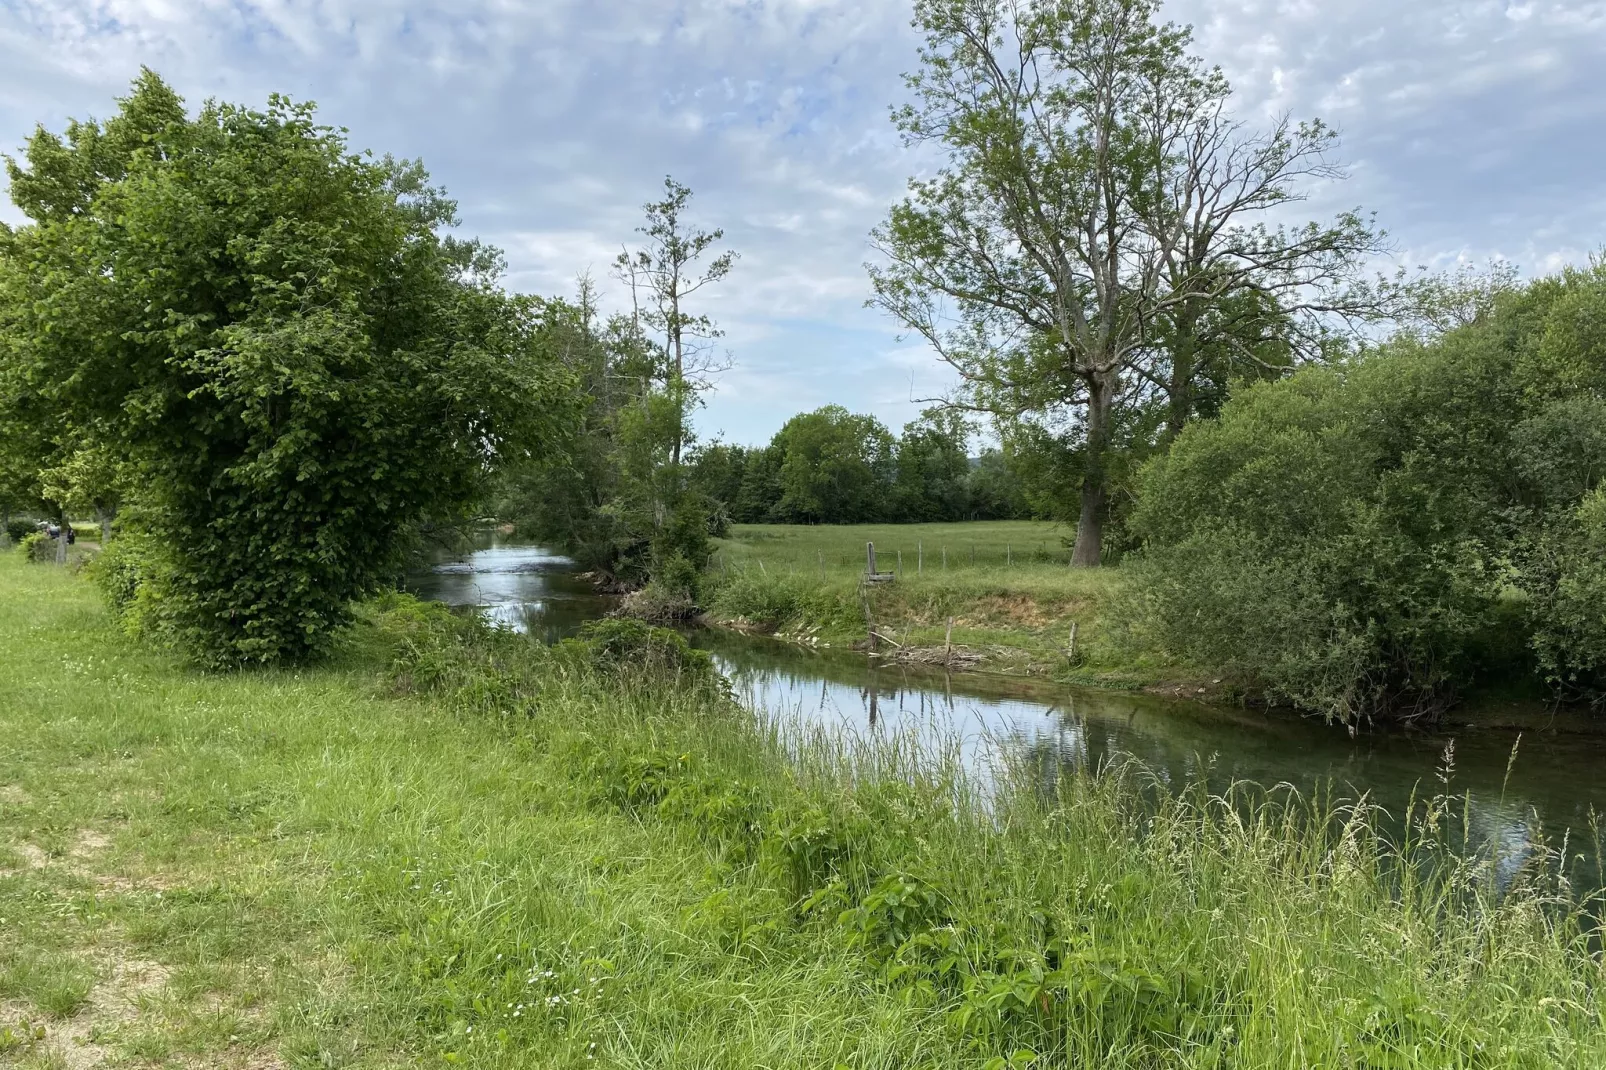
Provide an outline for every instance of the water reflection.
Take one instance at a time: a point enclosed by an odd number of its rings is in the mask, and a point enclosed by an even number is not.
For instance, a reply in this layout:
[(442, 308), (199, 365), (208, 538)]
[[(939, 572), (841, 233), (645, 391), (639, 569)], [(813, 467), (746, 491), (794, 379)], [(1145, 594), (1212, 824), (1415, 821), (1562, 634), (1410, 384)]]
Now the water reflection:
[(867, 664), (866, 658), (796, 650), (770, 641), (708, 631), (693, 640), (711, 650), (750, 708), (824, 727), (839, 726), (857, 738), (909, 736), (928, 749), (946, 744), (969, 768), (987, 775), (1006, 762), (1032, 770), (1048, 786), (1065, 769), (1096, 769), (1135, 758), (1166, 787), (1203, 781), (1219, 792), (1234, 782), (1289, 786), (1302, 794), (1325, 789), (1342, 799), (1365, 799), (1397, 818), (1426, 797), (1447, 793), (1464, 802), (1467, 839), (1490, 857), (1501, 880), (1508, 880), (1545, 845), (1558, 849), (1570, 836), (1569, 871), (1583, 886), (1601, 887), (1592, 815), (1606, 806), (1605, 741), (1594, 736), (1529, 733), (1519, 742), (1515, 733), (1496, 730), (1351, 736), (1320, 722), (1275, 711), (1221, 708), (1139, 694), (1075, 690), (1039, 682)]
[(549, 643), (574, 635), (583, 623), (606, 614), (614, 600), (599, 594), (587, 580), (578, 575), (573, 561), (560, 555), (492, 532), (481, 532), (477, 539), (478, 547), (466, 557), (450, 557), (435, 563), (430, 569), (409, 576), (408, 588), (419, 597), (441, 601), (449, 605), (478, 607), (491, 619)]
[[(1303, 793), (1328, 784), (1341, 797), (1367, 799), (1398, 816), (1413, 798), (1447, 791), (1466, 799), (1468, 832), (1508, 878), (1545, 843), (1558, 847), (1570, 834), (1574, 879), (1601, 887), (1593, 843), (1593, 813), (1606, 805), (1606, 738), (1538, 731), (1524, 736), (1515, 762), (1511, 761), (1516, 734), (1486, 729), (1442, 734), (1380, 734), (1355, 738), (1318, 722), (1281, 713), (1218, 708), (1136, 694), (1072, 690), (1039, 682), (877, 665), (861, 655), (809, 651), (762, 639), (703, 630), (691, 639), (711, 652), (747, 706), (764, 714), (858, 738), (911, 740), (928, 753), (939, 748), (985, 776), (1006, 761), (1025, 761), (1049, 780), (1066, 768), (1090, 769), (1134, 757), (1165, 784), (1178, 785), (1202, 778), (1218, 789), (1233, 781), (1289, 785)], [(454, 604), (477, 605), (496, 618), (549, 642), (574, 633), (584, 621), (605, 613), (611, 601), (594, 593), (567, 560), (540, 549), (491, 539), (465, 560), (442, 563), (412, 584), (417, 593)], [(1445, 768), (1446, 745), (1455, 739), (1453, 768)]]

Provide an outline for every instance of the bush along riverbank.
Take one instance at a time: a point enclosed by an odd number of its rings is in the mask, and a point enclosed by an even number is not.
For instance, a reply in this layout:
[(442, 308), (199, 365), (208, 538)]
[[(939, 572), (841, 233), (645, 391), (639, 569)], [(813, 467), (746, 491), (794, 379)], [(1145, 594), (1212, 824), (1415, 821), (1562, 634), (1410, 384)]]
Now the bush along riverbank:
[(15, 654), (0, 671), (1, 904), (12, 933), (0, 955), (6, 1057), (45, 1066), (77, 1034), (106, 1056), (353, 1065), (827, 1067), (1537, 1068), (1600, 1065), (1606, 1058), (1602, 974), (1588, 912), (1543, 852), (1512, 866), (1460, 854), (1461, 816), (1454, 797), (1424, 798), (1400, 828), (1367, 807), (1240, 789), (1226, 800), (1186, 786), (1163, 792), (1137, 767), (1094, 775), (1023, 755), (987, 786), (965, 780), (956, 762), (894, 743), (872, 749), (759, 722), (735, 703), (705, 660), (670, 634), (616, 621), (550, 651), (401, 597), (367, 606), (328, 668), (228, 675), (194, 673), (132, 645), (74, 576), (8, 559), (0, 564), (0, 637)]

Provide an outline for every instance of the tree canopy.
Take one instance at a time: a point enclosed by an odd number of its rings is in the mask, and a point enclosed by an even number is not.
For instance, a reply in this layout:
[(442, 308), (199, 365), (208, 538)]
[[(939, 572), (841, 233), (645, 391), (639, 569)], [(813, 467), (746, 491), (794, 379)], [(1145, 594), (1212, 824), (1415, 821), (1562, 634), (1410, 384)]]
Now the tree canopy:
[(53, 441), (105, 447), (126, 459), (138, 497), (140, 615), (204, 660), (221, 665), (297, 659), (322, 649), (352, 598), (391, 578), (418, 528), (455, 519), (474, 502), (490, 469), (502, 459), (544, 449), (567, 419), (569, 386), (538, 346), (533, 304), (499, 290), (500, 254), (446, 233), (456, 222), (454, 205), (416, 163), (352, 153), (340, 132), (316, 122), (313, 107), (275, 96), (260, 110), (208, 101), (193, 118), (159, 77), (146, 71), (108, 122), (74, 121), (62, 137), (40, 128), (9, 167), (13, 200), (31, 220), (8, 239), (0, 265), (6, 417)]
[(1229, 116), (1227, 80), (1189, 54), (1190, 31), (1158, 20), (1158, 0), (1079, 0), (1069, 3), (998, 0), (916, 0), (914, 25), (924, 38), (919, 68), (906, 79), (915, 100), (895, 113), (907, 141), (941, 146), (948, 163), (934, 177), (911, 180), (908, 194), (872, 237), (885, 261), (869, 266), (876, 304), (926, 340), (961, 376), (963, 402), (1017, 422), (1030, 422), (1063, 438), (1076, 455), (1080, 481), (1075, 564), (1098, 565), (1111, 501), (1113, 451), (1134, 410), (1159, 401), (1169, 437), (1212, 399), (1224, 379), (1282, 373), (1296, 357), (1327, 355), (1334, 321), (1387, 312), (1388, 287), (1358, 285), (1359, 268), (1382, 244), (1369, 220), (1354, 212), (1290, 229), (1270, 221), (1303, 195), (1308, 182), (1341, 175), (1329, 158), (1335, 134), (1321, 123), (1280, 121), (1257, 131)]

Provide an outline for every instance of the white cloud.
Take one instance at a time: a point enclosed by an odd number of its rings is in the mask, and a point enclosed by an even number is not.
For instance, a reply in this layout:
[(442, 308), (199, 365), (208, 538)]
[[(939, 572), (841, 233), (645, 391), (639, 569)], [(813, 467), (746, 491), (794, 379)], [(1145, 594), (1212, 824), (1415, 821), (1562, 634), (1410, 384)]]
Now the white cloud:
[[(720, 225), (743, 259), (707, 309), (730, 329), (725, 342), (737, 363), (700, 422), (740, 440), (763, 438), (797, 409), (833, 401), (874, 412), (896, 427), (948, 381), (939, 363), (915, 344), (895, 344), (896, 327), (863, 307), (868, 232), (927, 159), (904, 151), (886, 116), (915, 53), (903, 0), (10, 0), (0, 6), (0, 147), (15, 148), (39, 120), (58, 128), (68, 116), (104, 115), (142, 63), (157, 69), (194, 103), (213, 95), (256, 103), (274, 89), (319, 102), (327, 119), (350, 127), (356, 145), (422, 158), (460, 201), (466, 229), (507, 248), (514, 285), (543, 292), (564, 291), (587, 268), (600, 280), (667, 172), (696, 189), (695, 213), (705, 226)], [(1601, 175), (1606, 172), (1606, 95), (1597, 91), (1599, 57), (1606, 51), (1604, 0), (1345, 0), (1176, 0), (1170, 17), (1196, 23), (1198, 52), (1228, 72), (1244, 116), (1320, 115), (1342, 128), (1352, 179), (1316, 192), (1306, 209), (1319, 213), (1360, 204), (1377, 211), (1413, 264), (1503, 253), (1534, 271), (1580, 259), (1606, 241)]]

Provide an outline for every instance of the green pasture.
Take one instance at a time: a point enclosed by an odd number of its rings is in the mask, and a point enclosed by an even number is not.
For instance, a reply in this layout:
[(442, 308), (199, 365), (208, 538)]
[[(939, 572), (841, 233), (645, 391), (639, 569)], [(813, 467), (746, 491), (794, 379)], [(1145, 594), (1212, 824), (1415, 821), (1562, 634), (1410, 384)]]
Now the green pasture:
[(732, 526), (728, 535), (716, 543), (714, 569), (756, 568), (835, 579), (862, 574), (867, 566), (866, 544), (875, 543), (878, 570), (909, 577), (972, 570), (1001, 570), (1039, 565), (1069, 565), (1072, 530), (1061, 524), (1041, 521), (984, 521), (962, 523), (831, 525), (740, 524)]

